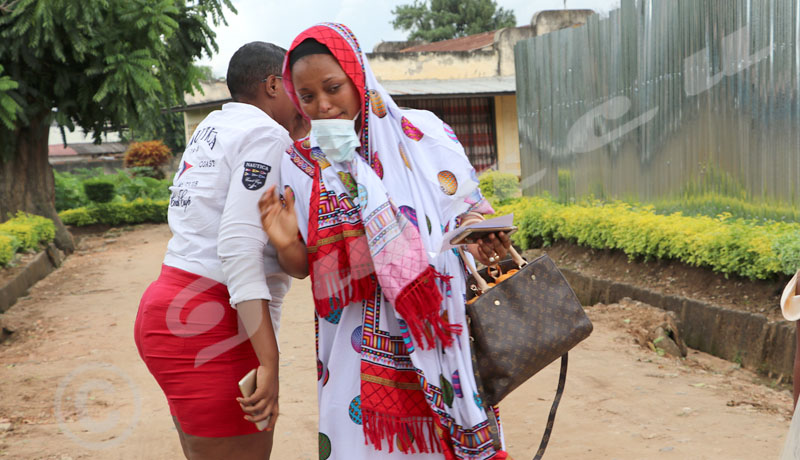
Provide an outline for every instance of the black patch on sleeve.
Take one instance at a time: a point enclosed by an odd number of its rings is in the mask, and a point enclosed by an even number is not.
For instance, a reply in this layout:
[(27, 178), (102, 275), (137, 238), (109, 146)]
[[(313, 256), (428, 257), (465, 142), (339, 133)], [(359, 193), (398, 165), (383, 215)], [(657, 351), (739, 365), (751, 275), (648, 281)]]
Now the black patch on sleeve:
[(244, 170), (242, 178), (242, 183), (247, 190), (257, 190), (261, 188), (265, 185), (268, 174), (271, 170), (271, 166), (262, 163), (245, 161), (244, 166)]

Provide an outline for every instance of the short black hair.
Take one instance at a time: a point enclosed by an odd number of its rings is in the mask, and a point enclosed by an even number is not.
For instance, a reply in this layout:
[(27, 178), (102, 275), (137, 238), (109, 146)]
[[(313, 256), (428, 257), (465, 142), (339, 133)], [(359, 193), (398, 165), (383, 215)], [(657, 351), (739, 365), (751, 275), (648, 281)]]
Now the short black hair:
[(281, 75), (283, 61), (286, 54), (286, 50), (276, 45), (260, 41), (256, 41), (244, 45), (235, 52), (229, 63), (227, 74), (227, 85), (234, 101), (250, 100), (256, 98), (259, 82), (271, 75)]
[(316, 54), (323, 54), (332, 55), (332, 53), (327, 46), (312, 38), (307, 38), (292, 50), (289, 56), (289, 68), (291, 69), (298, 60), (309, 55)]

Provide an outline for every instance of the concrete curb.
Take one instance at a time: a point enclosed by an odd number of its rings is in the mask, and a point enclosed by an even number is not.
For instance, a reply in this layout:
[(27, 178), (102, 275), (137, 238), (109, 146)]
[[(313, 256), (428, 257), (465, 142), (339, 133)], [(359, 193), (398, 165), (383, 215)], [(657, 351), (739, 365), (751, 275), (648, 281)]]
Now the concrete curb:
[(63, 260), (63, 254), (56, 248), (54, 244), (50, 243), (43, 251), (36, 255), (15, 278), (6, 283), (4, 286), (0, 287), (0, 313), (2, 313), (15, 304), (18, 298), (24, 296), (34, 284), (45, 277), (62, 264)]
[(764, 373), (770, 373), (790, 379), (793, 371), (796, 327), (788, 321), (768, 321), (766, 316), (724, 308), (705, 302), (677, 296), (663, 294), (632, 285), (590, 277), (572, 269), (560, 268), (583, 305), (616, 303), (626, 297), (675, 313), (681, 322), (681, 333), (687, 346), (721, 358), (739, 363), (743, 366)]

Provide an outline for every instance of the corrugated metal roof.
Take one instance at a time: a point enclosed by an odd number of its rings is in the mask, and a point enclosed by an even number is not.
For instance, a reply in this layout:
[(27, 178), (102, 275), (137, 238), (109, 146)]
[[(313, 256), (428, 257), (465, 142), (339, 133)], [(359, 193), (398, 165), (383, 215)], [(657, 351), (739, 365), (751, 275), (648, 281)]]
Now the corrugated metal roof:
[(48, 146), (48, 156), (62, 157), (86, 155), (111, 155), (124, 153), (128, 147), (128, 143), (114, 142), (100, 143), (102, 144), (86, 143), (71, 143), (66, 147), (62, 144), (52, 144)]
[(490, 77), (467, 79), (429, 80), (394, 80), (380, 81), (385, 89), (393, 96), (422, 96), (426, 95), (437, 96), (451, 95), (502, 94), (510, 94), (516, 92), (516, 81), (515, 76), (505, 76), (503, 77)]
[[(494, 42), (494, 38), (497, 31), (490, 31), (463, 37), (447, 40), (439, 41), (422, 45), (418, 45), (402, 49), (398, 52), (442, 52), (465, 51), (472, 51), (481, 49), (492, 46)], [(517, 29), (530, 29), (530, 25), (517, 27)]]
[(98, 155), (124, 153), (128, 147), (128, 143), (112, 142), (107, 143), (96, 144), (92, 143), (78, 143), (70, 144), (69, 147), (72, 147), (78, 155)]
[[(514, 76), (505, 76), (503, 77), (488, 77), (468, 79), (455, 79), (441, 80), (437, 79), (415, 80), (386, 80), (380, 82), (392, 96), (452, 95), (485, 94), (508, 94), (515, 93), (516, 81)], [(196, 94), (190, 97), (186, 96), (187, 106), (173, 109), (179, 111), (206, 106), (218, 105), (230, 101), (230, 96), (227, 90), (227, 86), (224, 81), (204, 83), (205, 95)]]
[(454, 39), (439, 41), (427, 44), (414, 46), (400, 50), (400, 52), (435, 52), (458, 51), (469, 51), (476, 50), (493, 45), (494, 39), (495, 31), (481, 33)]
[(48, 146), (48, 156), (76, 156), (77, 152), (73, 148), (69, 146), (66, 147), (62, 144), (54, 144)]

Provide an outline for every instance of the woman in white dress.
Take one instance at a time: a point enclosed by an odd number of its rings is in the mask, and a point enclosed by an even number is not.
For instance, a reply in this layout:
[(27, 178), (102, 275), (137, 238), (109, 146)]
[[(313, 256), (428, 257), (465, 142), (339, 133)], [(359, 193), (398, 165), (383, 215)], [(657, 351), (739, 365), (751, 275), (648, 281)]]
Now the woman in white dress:
[[(284, 268), (295, 276), (310, 273), (314, 292), (317, 351), (320, 459), (374, 459), (391, 458), (506, 459), (497, 409), (484, 406), (474, 380), (465, 312), (465, 270), (455, 250), (441, 251), (444, 232), (494, 212), (479, 190), (477, 177), (452, 129), (429, 111), (400, 109), (376, 80), (353, 34), (344, 25), (328, 23), (309, 28), (295, 39), (284, 63), (283, 82), (290, 97), (311, 122), (311, 137), (296, 142), (282, 162), (282, 197), (268, 191), (262, 201), (262, 220)], [(497, 234), (467, 249), (479, 260), (487, 264), (505, 255), (510, 242), (505, 234)]]

